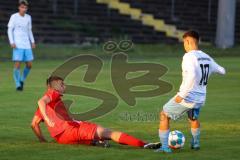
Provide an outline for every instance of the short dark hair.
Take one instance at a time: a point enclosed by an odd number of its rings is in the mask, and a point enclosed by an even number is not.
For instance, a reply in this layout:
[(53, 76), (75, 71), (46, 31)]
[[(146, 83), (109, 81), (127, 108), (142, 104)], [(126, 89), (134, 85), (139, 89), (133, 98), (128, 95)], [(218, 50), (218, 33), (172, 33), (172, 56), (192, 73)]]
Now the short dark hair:
[(185, 34), (184, 32), (183, 39), (187, 37), (191, 37), (196, 39), (198, 42), (200, 40), (200, 36), (198, 32), (193, 30), (189, 30), (191, 31), (187, 31)]
[(19, 4), (18, 2), (19, 6), (22, 5), (28, 6), (29, 4), (27, 0), (19, 0)]
[(59, 80), (64, 81), (64, 79), (58, 76), (51, 76), (47, 79), (46, 84), (48, 85), (52, 85), (50, 84), (54, 81), (58, 81)]

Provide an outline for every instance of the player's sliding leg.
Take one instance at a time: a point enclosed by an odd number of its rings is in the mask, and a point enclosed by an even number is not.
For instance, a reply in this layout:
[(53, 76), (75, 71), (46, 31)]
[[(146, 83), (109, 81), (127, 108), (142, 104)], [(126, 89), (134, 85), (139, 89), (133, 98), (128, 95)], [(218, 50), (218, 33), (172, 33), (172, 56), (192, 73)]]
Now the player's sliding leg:
[(162, 147), (155, 151), (159, 152), (163, 152), (170, 153), (172, 152), (170, 148), (169, 147), (168, 143), (169, 129), (169, 123), (170, 119), (169, 119), (164, 111), (163, 110), (160, 114), (160, 118), (159, 131), (159, 135), (160, 141), (162, 145)]
[(22, 90), (24, 86), (24, 83), (26, 79), (29, 74), (30, 71), (32, 67), (32, 62), (30, 61), (31, 62), (26, 62), (26, 65), (21, 76), (20, 85), (21, 83)]
[(104, 128), (100, 126), (98, 126), (95, 136), (96, 139), (107, 140), (112, 140), (120, 144), (132, 146), (137, 147), (141, 147), (151, 149), (155, 149), (160, 147), (160, 143), (147, 143), (143, 141), (125, 133), (116, 131), (111, 131), (110, 129)]
[(21, 91), (22, 90), (21, 87), (20, 79), (21, 81), (20, 67), (20, 62), (15, 62), (14, 67), (13, 73), (13, 77), (15, 82), (16, 88), (17, 91)]
[(142, 147), (146, 144), (144, 142), (138, 139), (121, 132), (115, 131), (111, 131), (110, 129), (104, 128), (100, 126), (97, 129), (96, 135), (95, 137), (96, 139), (107, 140), (114, 140), (112, 141), (116, 142), (120, 144), (122, 144), (138, 147)]

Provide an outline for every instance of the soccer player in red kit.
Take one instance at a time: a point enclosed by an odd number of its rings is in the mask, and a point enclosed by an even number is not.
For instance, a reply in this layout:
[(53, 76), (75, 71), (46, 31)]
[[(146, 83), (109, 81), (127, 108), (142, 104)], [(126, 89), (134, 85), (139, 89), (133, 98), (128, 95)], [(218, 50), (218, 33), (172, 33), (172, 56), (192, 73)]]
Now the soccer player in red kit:
[(93, 123), (82, 121), (77, 121), (73, 119), (69, 116), (64, 104), (61, 99), (65, 90), (65, 86), (62, 78), (56, 76), (52, 76), (48, 78), (47, 83), (48, 88), (46, 92), (43, 97), (39, 99), (38, 104), (38, 108), (34, 116), (32, 121), (31, 126), (35, 134), (41, 143), (46, 141), (41, 131), (40, 123), (44, 121), (52, 138), (54, 138), (58, 143), (63, 144), (94, 144), (93, 142), (103, 141), (108, 140), (112, 140), (117, 143), (136, 147), (140, 147), (148, 149), (155, 149), (160, 147), (161, 143), (147, 143), (141, 140), (122, 132), (112, 131), (99, 125)]

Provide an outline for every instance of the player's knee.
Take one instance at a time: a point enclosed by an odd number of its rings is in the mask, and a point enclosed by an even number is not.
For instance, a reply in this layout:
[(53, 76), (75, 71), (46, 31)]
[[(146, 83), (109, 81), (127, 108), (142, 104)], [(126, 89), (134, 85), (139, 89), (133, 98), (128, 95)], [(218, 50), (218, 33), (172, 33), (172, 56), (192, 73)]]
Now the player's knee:
[(189, 119), (189, 121), (192, 129), (193, 128), (199, 128), (200, 127), (200, 123), (198, 119)]
[(103, 138), (106, 139), (110, 139), (112, 134), (112, 131), (110, 129), (106, 128), (104, 128), (103, 133)]
[(32, 68), (32, 64), (26, 64), (26, 66), (29, 70), (30, 69)]
[(163, 111), (161, 111), (160, 114), (160, 121), (163, 121), (168, 120), (167, 114)]
[(15, 62), (14, 67), (14, 68), (19, 69), (20, 69), (20, 62)]
[(100, 139), (105, 139), (111, 137), (111, 130), (106, 128), (101, 127), (103, 126), (98, 126), (97, 129), (96, 134), (97, 132), (97, 138)]
[(30, 126), (31, 128), (35, 128), (36, 124), (35, 122), (31, 122)]
[(31, 66), (27, 66), (28, 69), (32, 69), (32, 64)]

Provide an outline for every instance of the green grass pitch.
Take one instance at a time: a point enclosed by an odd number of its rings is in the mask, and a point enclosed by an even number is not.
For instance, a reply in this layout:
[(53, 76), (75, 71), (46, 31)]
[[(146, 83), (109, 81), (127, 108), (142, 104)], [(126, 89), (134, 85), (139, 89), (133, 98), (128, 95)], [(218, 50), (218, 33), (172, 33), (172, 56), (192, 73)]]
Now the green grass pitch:
[[(223, 77), (216, 75), (212, 76), (209, 82), (207, 99), (206, 104), (202, 109), (200, 117), (201, 123), (201, 151), (191, 151), (189, 146), (190, 140), (189, 126), (186, 117), (176, 122), (171, 122), (171, 130), (177, 129), (183, 132), (186, 137), (186, 143), (183, 149), (176, 151), (172, 154), (155, 153), (151, 150), (146, 150), (130, 147), (118, 145), (111, 142), (111, 147), (106, 149), (105, 148), (76, 145), (60, 145), (54, 142), (47, 136), (49, 143), (39, 143), (30, 128), (30, 124), (33, 114), (37, 107), (36, 103), (39, 97), (44, 93), (45, 87), (45, 80), (48, 76), (58, 65), (62, 64), (62, 60), (53, 61), (49, 60), (36, 60), (32, 71), (26, 82), (24, 93), (19, 93), (15, 91), (14, 84), (12, 77), (12, 63), (8, 62), (1, 62), (0, 67), (0, 159), (32, 159), (67, 160), (82, 159), (86, 160), (105, 159), (112, 159), (116, 160), (129, 159), (174, 159), (181, 160), (192, 159), (196, 160), (209, 159), (214, 159), (219, 160), (224, 159), (239, 159), (240, 141), (240, 121), (239, 117), (240, 113), (239, 91), (240, 91), (239, 57), (219, 57), (215, 59), (227, 69), (227, 75)], [(95, 83), (90, 85), (81, 81), (86, 68), (82, 67), (74, 72), (65, 82), (69, 84), (81, 85), (103, 90), (111, 93), (118, 97), (120, 102), (115, 110), (104, 116), (91, 121), (113, 129), (123, 131), (148, 141), (159, 141), (158, 136), (158, 112), (164, 104), (176, 93), (181, 82), (181, 67), (180, 69), (181, 58), (168, 57), (148, 59), (129, 60), (133, 62), (155, 62), (166, 65), (169, 69), (168, 73), (162, 78), (173, 84), (174, 88), (171, 92), (165, 95), (151, 98), (138, 98), (136, 107), (130, 107), (120, 99), (112, 86), (110, 76), (110, 63), (106, 59), (103, 69), (100, 74)], [(84, 111), (98, 105), (100, 101), (91, 98), (79, 96), (66, 96), (75, 99), (74, 111)], [(122, 116), (127, 112), (131, 115), (138, 113), (152, 114), (156, 117), (147, 121), (133, 117), (130, 121)], [(47, 129), (44, 129), (44, 134), (48, 135)]]

